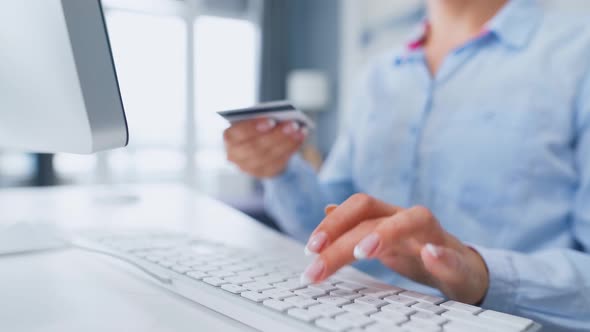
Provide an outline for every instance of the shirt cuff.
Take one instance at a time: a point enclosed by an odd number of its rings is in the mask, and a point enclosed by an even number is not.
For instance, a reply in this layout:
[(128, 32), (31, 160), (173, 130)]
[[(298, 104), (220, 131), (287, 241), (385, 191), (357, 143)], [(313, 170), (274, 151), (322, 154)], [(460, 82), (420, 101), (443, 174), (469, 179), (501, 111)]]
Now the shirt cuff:
[(265, 185), (277, 184), (288, 183), (292, 183), (296, 181), (302, 169), (305, 169), (309, 167), (299, 154), (295, 154), (290, 160), (284, 172), (272, 178), (265, 179), (261, 182)]
[(487, 266), (489, 273), (489, 288), (481, 307), (503, 312), (514, 312), (516, 305), (517, 294), (519, 283), (518, 274), (511, 256), (510, 252), (499, 250), (489, 249), (477, 246), (469, 245), (482, 256)]

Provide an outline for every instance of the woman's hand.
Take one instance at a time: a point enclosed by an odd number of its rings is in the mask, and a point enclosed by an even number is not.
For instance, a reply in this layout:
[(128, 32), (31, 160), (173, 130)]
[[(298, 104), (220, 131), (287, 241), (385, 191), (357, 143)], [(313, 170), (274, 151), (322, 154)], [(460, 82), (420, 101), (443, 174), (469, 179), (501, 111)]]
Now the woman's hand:
[(356, 194), (339, 206), (330, 206), (326, 208), (326, 217), (310, 237), (306, 251), (320, 254), (302, 275), (303, 282), (321, 282), (344, 266), (358, 259), (377, 259), (396, 272), (415, 281), (438, 289), (451, 299), (471, 304), (483, 302), (489, 285), (489, 274), (484, 260), (476, 251), (465, 245), (443, 229), (435, 217), (426, 207), (416, 207), (405, 209), (390, 205), (364, 194)]
[(301, 128), (296, 122), (289, 122), (281, 124), (277, 124), (274, 120), (268, 119), (260, 119), (240, 122), (233, 125), (224, 132), (224, 138), (227, 154), (227, 159), (238, 166), (242, 171), (257, 178), (270, 178), (281, 174), (285, 169), (292, 155), (296, 153), (306, 138), (307, 133), (305, 128)]

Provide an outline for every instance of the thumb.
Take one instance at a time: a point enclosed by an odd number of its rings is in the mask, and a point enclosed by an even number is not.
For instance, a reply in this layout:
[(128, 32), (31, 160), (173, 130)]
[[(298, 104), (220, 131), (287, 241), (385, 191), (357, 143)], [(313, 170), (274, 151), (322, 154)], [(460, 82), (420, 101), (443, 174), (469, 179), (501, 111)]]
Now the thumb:
[(421, 251), (421, 257), (427, 271), (442, 285), (450, 286), (452, 289), (454, 285), (462, 284), (466, 273), (460, 254), (455, 250), (438, 246), (431, 244), (426, 244)]
[(486, 278), (477, 273), (477, 266), (473, 266), (469, 258), (458, 251), (453, 249), (436, 246), (432, 244), (428, 244), (421, 250), (421, 257), (426, 270), (430, 273), (438, 288), (447, 296), (451, 299), (466, 303), (473, 304), (481, 302), (487, 290)]

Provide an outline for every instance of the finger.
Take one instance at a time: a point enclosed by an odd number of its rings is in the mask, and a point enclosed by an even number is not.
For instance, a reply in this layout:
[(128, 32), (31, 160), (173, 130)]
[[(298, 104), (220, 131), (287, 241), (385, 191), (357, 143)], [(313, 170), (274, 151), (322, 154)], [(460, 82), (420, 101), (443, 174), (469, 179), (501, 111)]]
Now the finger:
[[(433, 215), (428, 209), (421, 207), (413, 207), (413, 208), (402, 211), (391, 217), (387, 218), (376, 228), (374, 232), (358, 243), (354, 250), (355, 257), (359, 259), (374, 258), (386, 253), (395, 252), (398, 247), (403, 243), (408, 243), (408, 239), (416, 240), (415, 243), (433, 243), (440, 244), (444, 242), (444, 233)], [(414, 248), (413, 252), (398, 253), (405, 255), (414, 255), (419, 256), (421, 246)]]
[(273, 129), (277, 126), (277, 122), (273, 119), (263, 118), (264, 119), (259, 119), (243, 121), (234, 124), (229, 128), (225, 130), (224, 135), (224, 139), (227, 144), (237, 144), (248, 140), (261, 134), (267, 133)]
[(327, 247), (321, 253), (316, 259), (305, 271), (302, 275), (301, 279), (303, 284), (310, 283), (318, 283), (324, 280), (336, 272), (341, 268), (355, 261), (353, 254), (353, 249), (358, 242), (364, 237), (372, 232), (380, 220), (373, 220), (361, 223), (351, 230), (340, 237)]
[[(320, 232), (311, 237), (308, 243), (304, 248), (304, 252), (306, 256), (310, 256), (320, 252), (322, 248), (326, 243), (327, 238), (325, 233)], [(329, 215), (339, 207), (335, 204), (330, 204), (325, 207), (324, 211), (326, 216)]]
[(324, 219), (312, 234), (308, 243), (308, 250), (312, 252), (318, 253), (332, 241), (334, 241), (363, 221), (392, 215), (398, 212), (400, 208), (387, 204), (368, 195), (364, 194), (356, 194), (347, 200), (328, 215)]
[(327, 215), (328, 215), (332, 213), (332, 212), (339, 206), (335, 204), (331, 204), (326, 206), (324, 211), (326, 216)]
[(282, 171), (286, 166), (288, 162), (301, 146), (301, 142), (291, 142), (285, 147), (275, 148), (263, 153), (264, 159), (254, 157), (239, 163), (238, 164), (242, 170), (250, 174), (254, 174), (259, 177), (271, 177)]
[(231, 161), (238, 164), (250, 159), (256, 159), (258, 160), (262, 158), (273, 159), (284, 153), (284, 151), (292, 149), (294, 145), (299, 145), (303, 141), (287, 130), (291, 128), (290, 124), (286, 123), (279, 126), (265, 134), (261, 134), (249, 140), (241, 142), (237, 144), (228, 144), (227, 147), (228, 156)]
[(264, 165), (262, 167), (258, 172), (264, 178), (269, 178), (274, 177), (278, 175), (284, 171), (287, 167), (287, 165), (295, 152), (298, 150), (299, 146), (297, 146), (290, 151), (288, 151), (285, 155), (278, 158), (274, 160), (268, 162)]

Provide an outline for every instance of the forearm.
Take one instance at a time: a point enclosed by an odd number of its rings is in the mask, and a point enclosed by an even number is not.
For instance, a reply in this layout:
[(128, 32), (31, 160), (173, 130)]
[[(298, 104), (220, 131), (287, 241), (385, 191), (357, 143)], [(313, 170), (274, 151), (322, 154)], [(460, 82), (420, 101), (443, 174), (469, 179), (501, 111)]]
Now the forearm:
[(588, 331), (590, 327), (590, 255), (572, 250), (562, 249), (550, 250), (528, 255), (510, 251), (481, 248), (475, 248), (485, 260), (490, 272), (490, 287), (483, 305), (486, 309), (490, 309), (507, 312), (532, 318), (544, 325), (547, 331)]

